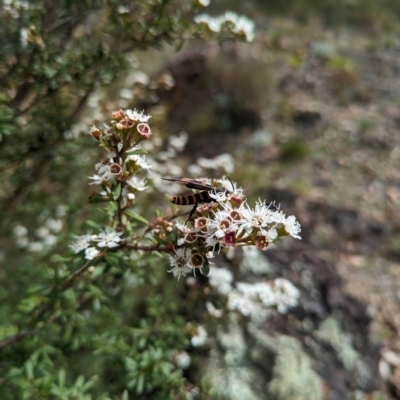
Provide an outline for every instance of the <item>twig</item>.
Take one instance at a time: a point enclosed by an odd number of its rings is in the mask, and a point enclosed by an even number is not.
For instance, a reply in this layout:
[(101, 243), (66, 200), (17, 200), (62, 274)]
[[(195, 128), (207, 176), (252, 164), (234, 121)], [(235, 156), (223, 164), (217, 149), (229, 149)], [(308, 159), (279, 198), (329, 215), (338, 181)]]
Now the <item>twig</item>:
[(19, 340), (24, 337), (38, 334), (41, 331), (37, 330), (32, 330), (30, 331), (23, 331), (19, 333), (8, 337), (0, 341), (0, 348), (6, 347), (7, 346)]

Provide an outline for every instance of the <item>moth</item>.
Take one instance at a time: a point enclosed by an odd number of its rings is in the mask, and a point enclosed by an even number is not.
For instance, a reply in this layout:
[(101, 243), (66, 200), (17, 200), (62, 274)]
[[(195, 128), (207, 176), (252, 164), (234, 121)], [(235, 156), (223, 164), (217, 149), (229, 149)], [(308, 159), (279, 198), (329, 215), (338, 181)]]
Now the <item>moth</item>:
[(189, 189), (195, 189), (200, 191), (189, 195), (181, 196), (170, 196), (169, 199), (172, 203), (179, 205), (194, 205), (194, 206), (189, 215), (188, 220), (192, 217), (196, 210), (199, 204), (204, 203), (210, 203), (216, 201), (210, 196), (210, 192), (219, 193), (232, 193), (224, 187), (214, 187), (214, 186), (202, 183), (201, 181), (189, 178), (179, 177), (172, 177), (170, 178), (162, 178), (166, 180), (179, 183), (185, 186)]

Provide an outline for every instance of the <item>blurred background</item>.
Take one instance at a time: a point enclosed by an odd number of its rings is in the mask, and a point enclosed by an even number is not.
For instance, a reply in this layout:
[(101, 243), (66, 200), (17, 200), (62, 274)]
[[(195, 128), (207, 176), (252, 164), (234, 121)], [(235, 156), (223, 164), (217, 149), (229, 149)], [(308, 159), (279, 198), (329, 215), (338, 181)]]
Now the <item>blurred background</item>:
[[(159, 167), (153, 178), (159, 189), (149, 195), (151, 200), (139, 206), (143, 215), (152, 216), (157, 207), (168, 211), (169, 185), (163, 186), (158, 178), (163, 175), (219, 177), (226, 174), (246, 189), (246, 195), (253, 200), (264, 198), (280, 203), (285, 213), (295, 215), (302, 226), (302, 241), (286, 240), (262, 254), (267, 265), (261, 277), (289, 279), (301, 292), (300, 305), (286, 314), (273, 314), (261, 328), (240, 329), (204, 318), (204, 307), (208, 293), (201, 282), (195, 288), (160, 274), (158, 284), (150, 289), (157, 292), (164, 278), (168, 301), (179, 304), (174, 311), (187, 322), (210, 323), (215, 341), (206, 350), (193, 350), (192, 364), (182, 375), (193, 384), (206, 375), (214, 390), (198, 398), (306, 400), (311, 399), (400, 399), (400, 134), (400, 3), (396, 0), (297, 0), (255, 1), (215, 0), (200, 12), (216, 16), (230, 9), (246, 16), (255, 22), (255, 39), (251, 43), (199, 41), (185, 39), (186, 27), (174, 28), (171, 22), (151, 19), (167, 2), (156, 2), (142, 14), (146, 23), (120, 21), (115, 29), (112, 12), (100, 2), (43, 2), (1, 2), (0, 11), (6, 18), (0, 29), (0, 86), (0, 148), (1, 182), (0, 293), (1, 339), (15, 333), (22, 316), (14, 317), (25, 305), (27, 315), (33, 306), (23, 302), (33, 285), (41, 285), (56, 252), (65, 254), (73, 234), (82, 234), (89, 219), (105, 221), (107, 217), (86, 202), (91, 191), (87, 177), (93, 174), (93, 165), (104, 155), (87, 133), (92, 124), (109, 123), (111, 112), (121, 108), (143, 109), (150, 115)], [(151, 312), (135, 296), (146, 294), (147, 277), (141, 271), (138, 287), (121, 304), (141, 311), (141, 319)], [(24, 359), (27, 350), (16, 346), (1, 353), (0, 364), (3, 376)], [(255, 271), (242, 271), (243, 257), (239, 252), (231, 259), (217, 261), (243, 277)], [(179, 152), (168, 154), (171, 137), (182, 139)], [(116, 394), (121, 387), (103, 381), (103, 389)], [(77, 348), (75, 358), (85, 354), (85, 348)], [(186, 1), (179, 1), (178, 8), (184, 13)], [(134, 398), (164, 398), (149, 394)], [(4, 389), (4, 399), (14, 398)], [(110, 2), (107, 7), (126, 7)], [(100, 326), (107, 327), (107, 315)], [(122, 305), (118, 312), (127, 317)]]

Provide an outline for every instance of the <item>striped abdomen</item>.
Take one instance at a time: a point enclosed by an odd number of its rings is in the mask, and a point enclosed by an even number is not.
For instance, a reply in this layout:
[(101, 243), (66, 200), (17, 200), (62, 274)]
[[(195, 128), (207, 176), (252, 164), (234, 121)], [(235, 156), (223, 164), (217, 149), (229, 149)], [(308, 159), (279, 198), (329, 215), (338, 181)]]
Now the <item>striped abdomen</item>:
[(190, 195), (182, 196), (172, 196), (168, 199), (173, 203), (179, 205), (191, 205), (199, 203), (209, 203), (213, 201), (213, 200), (210, 196), (208, 191), (204, 191)]

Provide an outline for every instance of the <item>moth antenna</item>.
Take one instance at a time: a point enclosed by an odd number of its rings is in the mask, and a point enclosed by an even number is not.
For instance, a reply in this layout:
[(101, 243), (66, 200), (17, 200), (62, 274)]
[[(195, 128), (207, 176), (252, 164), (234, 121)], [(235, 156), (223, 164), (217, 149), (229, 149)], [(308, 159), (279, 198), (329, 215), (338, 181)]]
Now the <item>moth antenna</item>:
[(229, 176), (227, 175), (223, 176), (228, 179), (230, 182), (232, 186), (232, 190), (234, 193), (235, 190), (233, 182)]

